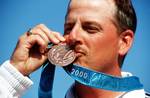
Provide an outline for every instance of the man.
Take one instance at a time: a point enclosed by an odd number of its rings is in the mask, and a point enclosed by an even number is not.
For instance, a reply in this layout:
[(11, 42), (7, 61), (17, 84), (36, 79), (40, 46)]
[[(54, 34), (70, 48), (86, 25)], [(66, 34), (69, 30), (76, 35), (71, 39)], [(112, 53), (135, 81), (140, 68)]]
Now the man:
[[(52, 31), (42, 24), (36, 26), (30, 30), (31, 33), (28, 32), (21, 36), (15, 49), (10, 60), (5, 62), (1, 67), (0, 75), (0, 82), (5, 83), (0, 88), (0, 95), (3, 98), (13, 98), (21, 96), (22, 92), (32, 85), (32, 81), (28, 77), (31, 73), (40, 67), (47, 59), (47, 48), (49, 41), (55, 44), (59, 44), (61, 42), (67, 43), (69, 45), (74, 46), (74, 50), (76, 54), (76, 59), (73, 63), (80, 66), (97, 72), (101, 72), (115, 77), (125, 77), (131, 74), (121, 72), (121, 67), (125, 57), (128, 51), (131, 47), (133, 42), (136, 25), (136, 16), (130, 0), (71, 0), (69, 4), (68, 11), (66, 17), (65, 26), (64, 24), (65, 33), (62, 37), (58, 32)], [(123, 92), (108, 90), (100, 89), (88, 86), (76, 81), (67, 93), (66, 96), (68, 98), (125, 98), (145, 98), (144, 90), (142, 88), (133, 90), (128, 92)]]

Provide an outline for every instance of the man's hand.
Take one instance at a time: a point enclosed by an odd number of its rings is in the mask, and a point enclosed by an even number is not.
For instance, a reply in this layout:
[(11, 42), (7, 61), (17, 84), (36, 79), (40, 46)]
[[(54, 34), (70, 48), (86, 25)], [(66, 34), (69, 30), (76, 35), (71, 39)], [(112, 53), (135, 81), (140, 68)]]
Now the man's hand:
[(47, 47), (49, 42), (51, 42), (55, 44), (57, 44), (62, 41), (65, 41), (64, 37), (59, 34), (60, 33), (54, 32), (48, 29), (45, 25), (41, 24), (39, 25), (38, 25), (31, 30), (32, 34), (26, 33), (19, 38), (16, 48), (14, 51), (10, 60), (10, 63), (16, 68), (24, 75), (26, 76), (28, 75), (37, 69), (46, 61), (47, 57)]

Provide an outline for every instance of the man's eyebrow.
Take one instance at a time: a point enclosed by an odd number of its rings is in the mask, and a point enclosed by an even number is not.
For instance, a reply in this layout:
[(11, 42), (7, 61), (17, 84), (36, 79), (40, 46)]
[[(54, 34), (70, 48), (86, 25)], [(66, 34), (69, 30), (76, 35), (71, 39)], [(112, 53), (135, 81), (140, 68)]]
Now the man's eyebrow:
[(75, 24), (73, 22), (65, 22), (64, 25), (68, 25)]
[(102, 26), (100, 26), (102, 25), (94, 21), (86, 21), (81, 24), (85, 25), (89, 25), (94, 26), (99, 26), (97, 27), (101, 30), (103, 30)]
[(74, 22), (66, 22), (65, 21), (64, 26), (72, 26), (76, 23)]
[[(87, 26), (85, 25), (90, 26), (96, 26), (101, 30), (103, 30), (102, 25), (94, 21), (85, 21), (81, 23), (83, 24), (81, 25)], [(70, 26), (68, 27), (73, 26), (75, 25), (75, 22), (66, 22), (65, 21), (64, 26)]]

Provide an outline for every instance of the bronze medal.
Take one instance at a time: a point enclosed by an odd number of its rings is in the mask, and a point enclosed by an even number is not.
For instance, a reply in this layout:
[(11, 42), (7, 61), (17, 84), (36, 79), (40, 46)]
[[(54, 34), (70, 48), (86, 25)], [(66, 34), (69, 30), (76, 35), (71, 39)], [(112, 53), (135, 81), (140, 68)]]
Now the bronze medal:
[(48, 59), (52, 64), (62, 66), (66, 66), (72, 63), (75, 59), (76, 58), (75, 53), (68, 45), (64, 43), (60, 43), (60, 44), (52, 46), (48, 53)]

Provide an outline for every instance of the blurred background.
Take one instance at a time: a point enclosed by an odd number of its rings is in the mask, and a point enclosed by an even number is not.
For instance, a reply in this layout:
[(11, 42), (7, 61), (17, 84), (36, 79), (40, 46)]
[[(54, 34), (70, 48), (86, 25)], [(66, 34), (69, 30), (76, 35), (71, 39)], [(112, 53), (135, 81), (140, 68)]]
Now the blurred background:
[[(21, 35), (28, 30), (28, 29), (33, 27), (38, 24), (42, 23), (46, 25), (51, 29), (59, 32), (63, 34), (63, 27), (64, 19), (67, 7), (69, 0), (0, 0), (0, 43), (1, 41), (0, 50), (0, 63), (1, 65), (4, 61), (9, 59), (14, 49), (18, 39), (20, 35)], [(136, 32), (134, 44), (127, 57), (123, 66), (123, 71), (128, 71), (139, 77), (140, 77), (141, 81), (144, 85), (145, 90), (149, 92), (150, 92), (150, 76), (149, 78), (150, 72), (150, 61), (149, 63), (150, 57), (150, 24), (149, 26), (150, 21), (149, 16), (150, 18), (150, 1), (148, 0), (133, 0), (133, 4), (135, 8), (137, 14), (138, 20), (137, 30)], [(69, 77), (62, 68), (58, 67), (57, 67), (56, 71), (55, 76), (53, 91), (53, 98), (64, 98), (66, 92), (74, 80)], [(22, 98), (38, 98), (38, 86), (40, 77), (41, 69), (40, 69), (31, 74), (31, 79), (33, 80), (34, 84), (23, 96)]]

